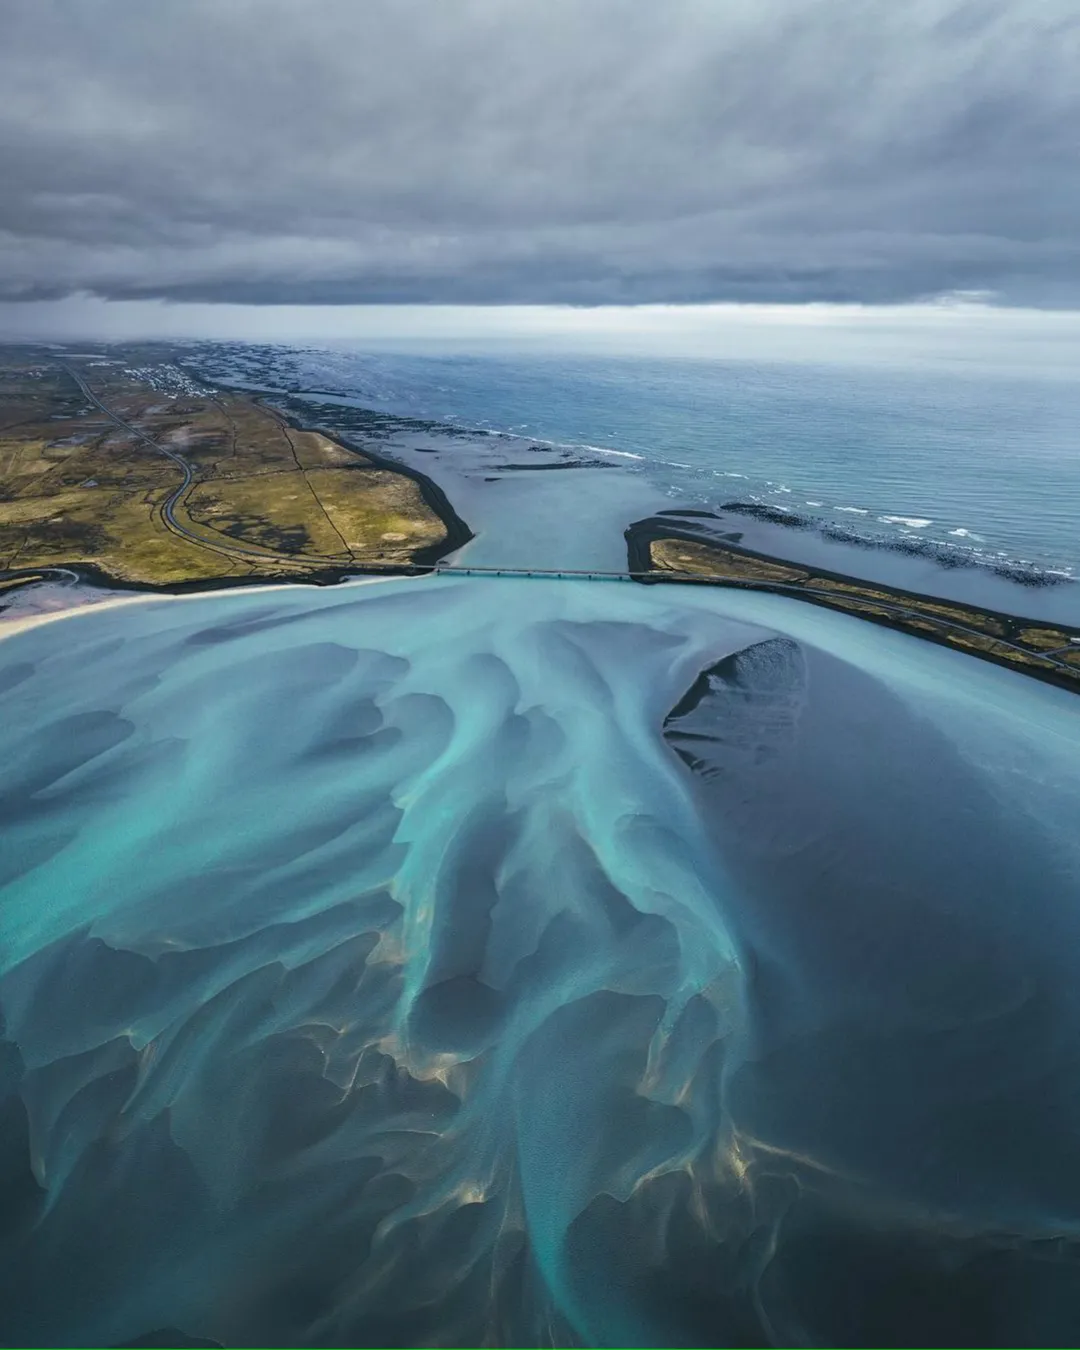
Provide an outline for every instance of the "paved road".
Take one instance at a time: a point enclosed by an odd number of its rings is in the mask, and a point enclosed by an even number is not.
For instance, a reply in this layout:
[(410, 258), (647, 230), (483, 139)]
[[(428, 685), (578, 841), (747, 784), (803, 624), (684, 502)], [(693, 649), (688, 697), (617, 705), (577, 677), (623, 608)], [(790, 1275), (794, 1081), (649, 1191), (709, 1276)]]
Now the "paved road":
[[(287, 565), (311, 567), (312, 562), (340, 566), (341, 560), (310, 557), (301, 559), (283, 555), (269, 555), (229, 544), (208, 541), (176, 520), (174, 510), (194, 481), (194, 470), (182, 456), (119, 417), (96, 396), (79, 373), (62, 362), (63, 368), (78, 385), (85, 398), (121, 428), (176, 463), (183, 473), (183, 480), (162, 505), (162, 515), (167, 527), (179, 535), (202, 547), (247, 561), (281, 562)], [(643, 573), (540, 569), (473, 567), (437, 562), (431, 570), (443, 575), (564, 579), (631, 582), (645, 577), (654, 582), (685, 583), (726, 586), (785, 594), (804, 599), (812, 595), (828, 599), (835, 595), (826, 588), (799, 586), (776, 582), (759, 582), (676, 574), (664, 579), (655, 572)], [(1069, 650), (1064, 647), (1048, 653), (1024, 647), (961, 624), (900, 605), (875, 599), (868, 603), (903, 618), (931, 619), (941, 627), (983, 639), (987, 638), (1025, 657), (1038, 657), (1074, 678), (1078, 675), (1075, 666), (1055, 658), (1057, 651)], [(357, 573), (380, 569), (357, 565)], [(386, 570), (400, 573), (400, 567)]]
[(194, 482), (194, 471), (191, 465), (178, 453), (126, 421), (105, 405), (76, 370), (64, 363), (60, 363), (65, 371), (77, 384), (86, 399), (112, 421), (131, 435), (173, 461), (182, 471), (183, 479), (179, 486), (167, 497), (161, 508), (164, 524), (174, 533), (203, 548), (244, 561), (257, 561), (264, 564), (279, 563), (289, 566), (310, 568), (312, 564), (342, 566), (343, 559), (312, 556), (299, 557), (262, 552), (223, 541), (211, 540), (189, 528), (176, 519), (175, 509)]

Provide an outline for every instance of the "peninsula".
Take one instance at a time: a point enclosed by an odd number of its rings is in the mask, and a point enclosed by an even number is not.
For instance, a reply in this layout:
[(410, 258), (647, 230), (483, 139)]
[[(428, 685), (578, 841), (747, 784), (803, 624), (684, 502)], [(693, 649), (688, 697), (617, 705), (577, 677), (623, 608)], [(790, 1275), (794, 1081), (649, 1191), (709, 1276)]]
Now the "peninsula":
[(626, 532), (629, 572), (639, 580), (721, 585), (774, 592), (845, 612), (964, 652), (1080, 693), (1080, 629), (1042, 622), (912, 592), (760, 554), (721, 537), (704, 537), (692, 526), (657, 517), (633, 523)]
[(415, 472), (373, 454), (355, 451), (321, 433), (298, 429), (281, 413), (237, 392), (211, 388), (171, 362), (139, 363), (137, 352), (115, 356), (53, 354), (0, 348), (0, 587), (37, 579), (42, 568), (76, 566), (100, 580), (126, 585), (185, 589), (255, 580), (331, 580), (363, 570), (406, 571), (427, 566), (470, 536), (437, 487)]

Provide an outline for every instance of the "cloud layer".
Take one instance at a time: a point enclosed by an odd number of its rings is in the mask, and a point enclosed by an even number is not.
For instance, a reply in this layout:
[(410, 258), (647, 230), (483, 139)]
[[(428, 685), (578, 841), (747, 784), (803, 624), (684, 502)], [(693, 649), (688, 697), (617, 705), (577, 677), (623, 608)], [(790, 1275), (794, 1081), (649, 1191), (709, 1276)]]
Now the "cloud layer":
[(152, 297), (242, 303), (581, 303), (816, 300), (890, 302), (955, 290), (991, 290), (1011, 304), (1080, 304), (1080, 14), (1072, 0), (910, 0), (899, 6), (872, 0), (589, 0), (367, 0), (229, 0), (94, 0), (7, 0), (0, 68), (0, 299), (42, 299), (84, 290), (112, 298)]

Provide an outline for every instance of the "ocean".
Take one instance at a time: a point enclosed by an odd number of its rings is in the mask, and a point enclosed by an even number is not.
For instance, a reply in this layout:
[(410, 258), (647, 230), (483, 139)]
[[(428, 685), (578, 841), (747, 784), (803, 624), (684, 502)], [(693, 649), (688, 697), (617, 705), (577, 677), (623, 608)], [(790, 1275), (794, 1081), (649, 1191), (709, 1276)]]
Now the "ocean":
[(272, 387), (329, 394), (393, 414), (432, 419), (600, 456), (647, 480), (674, 503), (713, 510), (733, 503), (765, 511), (828, 537), (876, 543), (957, 563), (1000, 567), (1052, 579), (1080, 576), (1080, 385), (1057, 376), (1042, 378), (961, 367), (951, 371), (766, 364), (734, 361), (407, 355), (335, 349), (250, 347), (230, 343), (199, 350), (198, 366)]

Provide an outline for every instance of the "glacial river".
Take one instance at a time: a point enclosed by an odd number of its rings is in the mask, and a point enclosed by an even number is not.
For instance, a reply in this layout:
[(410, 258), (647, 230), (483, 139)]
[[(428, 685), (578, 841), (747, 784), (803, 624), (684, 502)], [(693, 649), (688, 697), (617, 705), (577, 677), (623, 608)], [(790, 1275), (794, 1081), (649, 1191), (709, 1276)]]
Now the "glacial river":
[(1080, 721), (1074, 696), (924, 642), (781, 597), (690, 588), (444, 576), (319, 589), (293, 588), (92, 609), (0, 639), (2, 1138), (0, 1309), (7, 1344), (122, 1344), (168, 1328), (169, 1344), (768, 1344), (1073, 1342), (1080, 1333), (1080, 990), (1074, 974), (1080, 935)]

